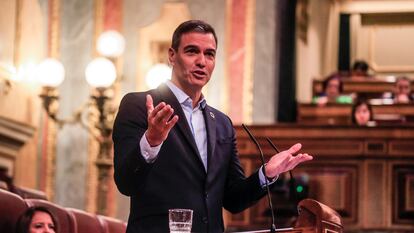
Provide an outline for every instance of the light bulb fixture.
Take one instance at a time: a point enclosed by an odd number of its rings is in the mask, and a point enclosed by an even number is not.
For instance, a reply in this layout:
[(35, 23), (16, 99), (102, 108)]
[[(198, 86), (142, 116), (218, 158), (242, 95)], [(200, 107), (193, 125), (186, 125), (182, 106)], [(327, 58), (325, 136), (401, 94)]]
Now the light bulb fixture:
[(103, 56), (109, 57), (113, 58), (118, 57), (124, 52), (125, 46), (125, 40), (122, 34), (121, 35), (118, 31), (112, 30), (111, 30), (103, 32), (98, 38), (97, 43), (97, 51)]
[(65, 75), (65, 71), (64, 67), (62, 63), (56, 59), (52, 58), (47, 58), (34, 68), (35, 79), (42, 85), (42, 91), (40, 95), (39, 95), (42, 100), (43, 106), (45, 110), (49, 117), (60, 125), (63, 124), (64, 121), (57, 118), (58, 104), (58, 100), (59, 98), (57, 88), (63, 81)]
[(57, 87), (63, 82), (65, 74), (65, 70), (63, 64), (59, 61), (56, 59), (52, 58), (48, 58), (44, 60), (37, 66), (36, 73), (36, 80), (43, 86), (52, 87), (56, 88)]
[(86, 80), (90, 86), (97, 88), (106, 88), (112, 85), (116, 78), (116, 70), (115, 66), (111, 61), (106, 58), (102, 57), (98, 57), (100, 58), (96, 58), (90, 62), (87, 66), (86, 71), (85, 69)]
[(153, 65), (147, 73), (145, 77), (145, 81), (146, 81), (148, 87), (152, 89), (157, 87), (162, 83), (163, 83), (167, 80), (171, 79), (172, 71), (171, 67), (170, 67), (166, 64), (162, 63), (158, 63), (158, 64)]

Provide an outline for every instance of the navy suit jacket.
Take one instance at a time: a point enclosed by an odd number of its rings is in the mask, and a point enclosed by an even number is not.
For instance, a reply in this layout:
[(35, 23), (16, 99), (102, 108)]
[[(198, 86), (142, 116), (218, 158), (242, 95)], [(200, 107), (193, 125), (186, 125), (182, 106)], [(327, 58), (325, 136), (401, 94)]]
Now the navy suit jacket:
[[(168, 208), (187, 208), (193, 210), (193, 219), (192, 232), (224, 232), (222, 213), (222, 207), (233, 213), (239, 212), (252, 205), (258, 200), (265, 195), (265, 190), (260, 185), (259, 177), (257, 171), (246, 179), (238, 157), (236, 146), (235, 132), (230, 119), (223, 113), (207, 105), (203, 111), (207, 131), (208, 171), (205, 170), (194, 139), (180, 104), (169, 88), (164, 83), (159, 88), (145, 92), (129, 93), (122, 99), (114, 125), (113, 137), (114, 145), (114, 176), (116, 184), (120, 192), (130, 197), (130, 212), (127, 229), (127, 233), (156, 233), (168, 232)], [(163, 144), (154, 163), (147, 163), (142, 156), (139, 147), (139, 142), (147, 128), (147, 120), (146, 97), (150, 93), (154, 101), (154, 106), (163, 101), (172, 106), (179, 117), (177, 124), (173, 127)]]

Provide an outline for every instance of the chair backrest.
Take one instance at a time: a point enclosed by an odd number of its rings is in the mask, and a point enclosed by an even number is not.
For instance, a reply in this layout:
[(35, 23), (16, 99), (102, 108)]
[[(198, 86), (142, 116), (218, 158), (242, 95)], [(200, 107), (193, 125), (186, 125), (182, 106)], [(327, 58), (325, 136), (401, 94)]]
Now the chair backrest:
[(39, 190), (22, 187), (19, 187), (15, 186), (14, 188), (15, 190), (13, 191), (24, 199), (40, 199), (47, 200), (47, 197), (45, 192)]
[(106, 231), (104, 232), (109, 233), (125, 233), (126, 231), (127, 226), (126, 222), (124, 222), (120, 220), (106, 216), (98, 215), (98, 219), (99, 218), (101, 223), (104, 227)]
[(77, 209), (69, 208), (67, 208), (67, 211), (71, 212), (72, 214), (75, 218), (77, 225), (77, 233), (107, 233), (104, 228), (97, 216), (93, 214)]
[(18, 219), (24, 212), (27, 208), (25, 201), (19, 196), (8, 191), (0, 189), (0, 232), (7, 232), (14, 233), (16, 228), (16, 224)]
[(25, 201), (29, 207), (34, 206), (42, 206), (47, 208), (54, 214), (57, 219), (58, 225), (58, 229), (59, 233), (77, 233), (76, 228), (76, 221), (74, 217), (71, 212), (67, 211), (66, 209), (51, 202), (45, 200), (37, 199), (25, 199)]

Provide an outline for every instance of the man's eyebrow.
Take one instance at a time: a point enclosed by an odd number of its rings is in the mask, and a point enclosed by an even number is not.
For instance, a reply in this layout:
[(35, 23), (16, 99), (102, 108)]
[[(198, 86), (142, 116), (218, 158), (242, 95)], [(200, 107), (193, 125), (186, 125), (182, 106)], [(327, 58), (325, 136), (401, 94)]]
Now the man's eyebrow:
[(198, 50), (198, 46), (190, 44), (191, 45), (187, 45), (183, 48), (186, 49), (193, 48), (197, 48)]
[[(190, 44), (188, 45), (187, 45), (182, 49), (184, 50), (193, 49), (202, 50), (198, 47), (200, 46)], [(210, 52), (216, 53), (216, 49), (214, 48), (208, 48), (203, 51)]]

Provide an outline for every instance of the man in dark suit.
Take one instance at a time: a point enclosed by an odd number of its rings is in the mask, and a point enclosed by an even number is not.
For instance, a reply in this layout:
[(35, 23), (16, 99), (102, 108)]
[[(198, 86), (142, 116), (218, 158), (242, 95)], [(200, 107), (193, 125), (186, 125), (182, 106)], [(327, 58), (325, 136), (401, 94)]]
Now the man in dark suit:
[(115, 121), (113, 136), (115, 155), (114, 154), (115, 181), (120, 192), (131, 197), (130, 210), (127, 233), (135, 233), (168, 232), (168, 209), (177, 208), (193, 209), (193, 219), (192, 232), (224, 232), (222, 213), (223, 207), (233, 213), (239, 212), (250, 206), (266, 194), (264, 186), (267, 178), (272, 182), (281, 173), (291, 169), (301, 162), (313, 159), (309, 154), (292, 155), (300, 150), (301, 145), (297, 144), (271, 158), (265, 166), (246, 179), (239, 161), (236, 146), (235, 132), (230, 119), (223, 113), (207, 105), (201, 90), (208, 82), (214, 69), (217, 44), (217, 39), (213, 28), (207, 23), (192, 19), (179, 25), (173, 34), (172, 45), (168, 52), (169, 60), (172, 67), (172, 79), (158, 88), (145, 92), (127, 94), (121, 102), (118, 114)]

